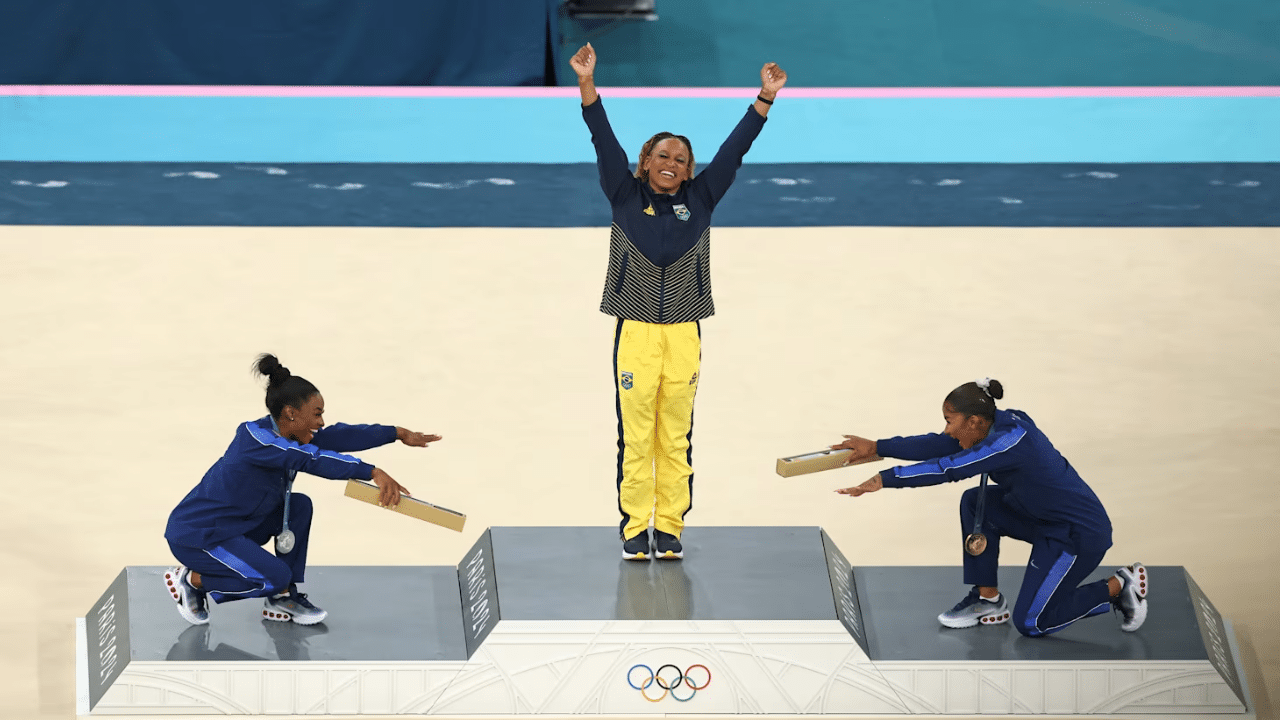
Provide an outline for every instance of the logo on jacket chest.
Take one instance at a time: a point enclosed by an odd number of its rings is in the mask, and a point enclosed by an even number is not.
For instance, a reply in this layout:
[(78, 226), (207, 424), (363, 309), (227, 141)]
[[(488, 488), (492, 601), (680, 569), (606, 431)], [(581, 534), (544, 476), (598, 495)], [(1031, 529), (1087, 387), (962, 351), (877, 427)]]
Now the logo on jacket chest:
[(634, 381), (633, 378), (633, 373), (629, 372), (622, 372), (620, 380), (622, 389), (627, 390), (632, 389)]
[[(679, 220), (687, 222), (691, 218), (691, 213), (685, 204), (677, 204), (673, 206), (673, 212)], [(642, 211), (647, 215), (656, 217), (656, 212), (652, 203)]]

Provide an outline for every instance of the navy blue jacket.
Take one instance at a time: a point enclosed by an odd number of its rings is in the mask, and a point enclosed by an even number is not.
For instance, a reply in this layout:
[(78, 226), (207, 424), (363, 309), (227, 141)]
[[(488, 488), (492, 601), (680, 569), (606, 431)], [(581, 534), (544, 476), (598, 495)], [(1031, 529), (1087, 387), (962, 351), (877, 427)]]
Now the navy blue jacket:
[(595, 146), (601, 187), (610, 202), (612, 212), (609, 257), (600, 311), (621, 319), (660, 324), (696, 322), (715, 314), (710, 271), (710, 229), (712, 212), (731, 185), (744, 157), (766, 120), (753, 108), (749, 108), (709, 164), (691, 180), (683, 181), (674, 194), (656, 192), (646, 183), (633, 175), (626, 154), (613, 133), (603, 107), (603, 101), (599, 99), (581, 109)]
[[(674, 194), (657, 193), (645, 182), (634, 176), (626, 153), (615, 136), (603, 107), (603, 99), (582, 107), (583, 118), (590, 131), (596, 152), (601, 187), (612, 208), (613, 222), (648, 259), (658, 267), (665, 267), (676, 261), (693, 247), (711, 223), (712, 211), (730, 187), (747, 152), (767, 121), (751, 106), (708, 164), (691, 180), (684, 181)], [(684, 205), (690, 214), (687, 220), (678, 219), (674, 207)], [(652, 215), (643, 212), (650, 207), (654, 210)]]
[(1112, 545), (1112, 527), (1108, 515), (1096, 495), (1026, 413), (1016, 410), (997, 410), (994, 423), (985, 439), (965, 451), (953, 437), (937, 434), (893, 438), (877, 441), (877, 452), (881, 457), (924, 462), (886, 469), (879, 474), (885, 487), (921, 487), (956, 481), (988, 473), (990, 481), (1008, 489), (1003, 501), (1009, 508), (1038, 522), (1044, 534), (1083, 549), (1104, 550)]
[(196, 487), (189, 492), (170, 514), (165, 533), (166, 539), (179, 546), (198, 548), (213, 547), (230, 538), (246, 534), (282, 505), (287, 484), (298, 471), (330, 479), (371, 479), (373, 466), (345, 453), (377, 447), (396, 441), (396, 427), (383, 425), (347, 425), (338, 422), (315, 432), (311, 443), (304, 445), (279, 436), (271, 416), (240, 424), (225, 454), (215, 462)]

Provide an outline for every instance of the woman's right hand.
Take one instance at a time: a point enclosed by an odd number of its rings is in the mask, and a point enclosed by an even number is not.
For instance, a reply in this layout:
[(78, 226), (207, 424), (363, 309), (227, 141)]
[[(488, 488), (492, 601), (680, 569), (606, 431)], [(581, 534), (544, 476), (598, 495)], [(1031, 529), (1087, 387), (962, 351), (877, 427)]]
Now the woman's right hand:
[(374, 468), (371, 479), (379, 489), (379, 506), (393, 508), (398, 505), (402, 494), (406, 495), (410, 494), (408, 490), (392, 478), (384, 471), (378, 468)]
[(593, 77), (594, 71), (596, 64), (596, 57), (593, 47), (588, 43), (580, 48), (570, 60), (571, 65), (580, 80), (589, 79)]
[(845, 440), (839, 444), (831, 446), (831, 449), (840, 450), (852, 450), (851, 454), (846, 461), (846, 465), (878, 457), (876, 441), (852, 435), (844, 435)]

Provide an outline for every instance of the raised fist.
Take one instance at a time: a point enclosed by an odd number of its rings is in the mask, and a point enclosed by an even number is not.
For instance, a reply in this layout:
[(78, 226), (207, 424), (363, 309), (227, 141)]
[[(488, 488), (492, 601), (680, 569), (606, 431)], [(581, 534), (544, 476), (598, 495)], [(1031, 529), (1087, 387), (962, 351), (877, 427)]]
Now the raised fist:
[(580, 79), (592, 77), (596, 64), (596, 56), (593, 48), (589, 42), (579, 49), (570, 60), (571, 66)]

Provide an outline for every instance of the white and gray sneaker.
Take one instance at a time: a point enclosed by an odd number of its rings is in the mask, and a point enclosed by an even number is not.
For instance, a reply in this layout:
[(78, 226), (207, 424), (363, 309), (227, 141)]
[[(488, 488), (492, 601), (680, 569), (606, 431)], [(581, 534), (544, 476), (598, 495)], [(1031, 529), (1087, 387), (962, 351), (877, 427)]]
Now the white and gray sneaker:
[(206, 592), (191, 585), (189, 579), (191, 570), (183, 566), (175, 566), (167, 569), (164, 575), (166, 588), (177, 604), (178, 611), (183, 618), (193, 625), (203, 625), (209, 622), (206, 601)]
[(296, 588), (292, 588), (289, 593), (265, 599), (262, 614), (264, 619), (280, 622), (292, 622), (302, 625), (312, 625), (322, 622), (327, 616), (327, 612), (317, 607), (307, 600), (307, 595), (297, 592)]
[(1112, 600), (1114, 607), (1120, 611), (1123, 616), (1121, 631), (1134, 632), (1144, 623), (1147, 615), (1147, 596), (1149, 589), (1148, 575), (1144, 566), (1140, 563), (1134, 563), (1127, 567), (1122, 567), (1116, 571), (1115, 575), (1121, 584), (1119, 595)]
[(976, 585), (966, 597), (951, 609), (939, 615), (938, 619), (941, 624), (949, 628), (968, 628), (979, 624), (990, 625), (1006, 623), (1011, 617), (1005, 597), (1001, 593), (995, 601), (981, 598)]

